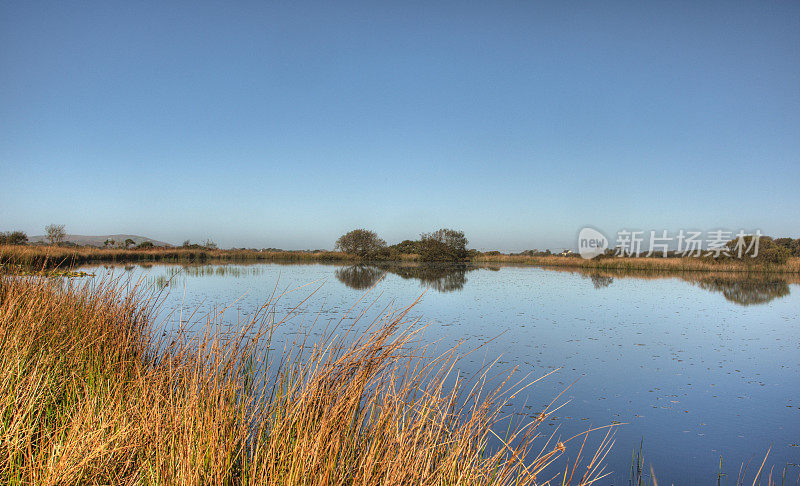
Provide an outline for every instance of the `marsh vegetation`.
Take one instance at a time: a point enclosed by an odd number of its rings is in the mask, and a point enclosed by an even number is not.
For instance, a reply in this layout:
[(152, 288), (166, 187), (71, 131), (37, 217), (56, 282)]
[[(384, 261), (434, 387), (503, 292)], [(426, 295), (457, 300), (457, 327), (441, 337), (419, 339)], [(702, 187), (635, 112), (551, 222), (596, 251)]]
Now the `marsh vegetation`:
[[(407, 318), (408, 308), (392, 309), (357, 334), (352, 327), (332, 330), (316, 343), (301, 338), (277, 356), (268, 345), (271, 332), (290, 323), (276, 314), (272, 302), (265, 303), (251, 319), (230, 330), (209, 315), (205, 328), (160, 339), (150, 315), (158, 295), (142, 294), (140, 289), (124, 289), (115, 281), (89, 281), (81, 286), (47, 279), (1, 277), (0, 282), (0, 372), (3, 401), (1, 406), (0, 476), (5, 484), (407, 484), (532, 484), (555, 477), (565, 484), (589, 484), (604, 475), (602, 460), (612, 443), (606, 427), (594, 452), (585, 449), (587, 433), (548, 442), (537, 430), (542, 420), (520, 421), (501, 412), (508, 399), (528, 383), (512, 380), (499, 387), (487, 386), (487, 377), (498, 371), (489, 368), (473, 381), (453, 380), (450, 374), (460, 352), (457, 347), (434, 355), (417, 340), (418, 331)], [(577, 461), (559, 461), (569, 448)]]

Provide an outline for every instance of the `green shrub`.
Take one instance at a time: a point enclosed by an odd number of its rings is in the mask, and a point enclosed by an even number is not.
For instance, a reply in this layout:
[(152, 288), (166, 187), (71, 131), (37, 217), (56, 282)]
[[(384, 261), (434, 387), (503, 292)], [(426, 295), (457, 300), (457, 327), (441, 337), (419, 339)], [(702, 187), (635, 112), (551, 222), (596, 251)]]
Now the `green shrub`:
[(386, 242), (378, 236), (375, 232), (361, 228), (350, 231), (338, 239), (335, 246), (337, 250), (364, 258), (369, 257), (388, 256), (389, 252), (386, 248)]
[(411, 240), (405, 240), (401, 242), (396, 244), (389, 247), (390, 250), (395, 251), (400, 254), (418, 254), (420, 242)]
[(779, 238), (774, 240), (776, 244), (787, 249), (792, 257), (800, 257), (800, 239), (793, 239), (788, 237), (786, 238)]
[[(786, 263), (791, 254), (788, 248), (779, 244), (769, 236), (760, 236), (757, 242), (758, 247), (756, 257), (752, 256), (755, 251), (755, 245), (753, 241), (754, 236), (748, 235), (741, 238), (741, 242), (737, 239), (730, 240), (726, 245), (730, 256), (724, 258), (721, 260), (740, 259), (739, 250), (742, 250), (741, 260), (746, 263), (757, 263), (780, 264)], [(744, 252), (749, 249), (751, 251)]]
[(435, 262), (436, 261), (461, 261), (468, 258), (469, 252), (466, 248), (468, 241), (463, 232), (450, 229), (441, 229), (431, 233), (422, 233), (418, 246), (418, 251), (421, 261)]
[(13, 245), (24, 245), (28, 243), (28, 238), (26, 234), (22, 231), (17, 230), (12, 232), (0, 232), (0, 244)]

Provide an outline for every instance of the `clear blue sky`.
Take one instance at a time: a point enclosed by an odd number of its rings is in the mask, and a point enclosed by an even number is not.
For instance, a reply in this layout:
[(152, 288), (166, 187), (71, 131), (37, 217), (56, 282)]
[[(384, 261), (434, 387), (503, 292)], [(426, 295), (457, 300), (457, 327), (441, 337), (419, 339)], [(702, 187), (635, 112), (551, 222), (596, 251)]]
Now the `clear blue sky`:
[(212, 238), (222, 246), (330, 248), (339, 234), (356, 227), (371, 227), (391, 243), (445, 226), (464, 230), (475, 248), (513, 250), (537, 247), (573, 247), (578, 229), (590, 224), (612, 234), (619, 229), (759, 229), (768, 234), (800, 237), (800, 4), (796, 2), (393, 2), (1, 2), (0, 7), (0, 230), (17, 229), (40, 235), (48, 222), (62, 223), (75, 234), (134, 233), (172, 242)]

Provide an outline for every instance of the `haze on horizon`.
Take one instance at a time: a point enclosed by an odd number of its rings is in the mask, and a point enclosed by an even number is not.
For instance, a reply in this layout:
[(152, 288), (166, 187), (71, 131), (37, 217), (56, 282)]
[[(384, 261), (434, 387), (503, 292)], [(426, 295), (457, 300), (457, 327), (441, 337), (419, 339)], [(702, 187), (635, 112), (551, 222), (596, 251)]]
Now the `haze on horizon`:
[(611, 235), (619, 229), (759, 229), (770, 236), (800, 236), (800, 2), (706, 2), (654, 5), (637, 2), (586, 3), (478, 2), (329, 3), (303, 2), (193, 3), (189, 8), (166, 2), (5, 2), (0, 5), (0, 230), (20, 229), (37, 236), (48, 223), (62, 223), (73, 235), (136, 234), (173, 243), (211, 238), (222, 247), (332, 248), (337, 236), (356, 227), (370, 227), (391, 244), (444, 226), (463, 230), (478, 249), (573, 248), (578, 229), (589, 224)]

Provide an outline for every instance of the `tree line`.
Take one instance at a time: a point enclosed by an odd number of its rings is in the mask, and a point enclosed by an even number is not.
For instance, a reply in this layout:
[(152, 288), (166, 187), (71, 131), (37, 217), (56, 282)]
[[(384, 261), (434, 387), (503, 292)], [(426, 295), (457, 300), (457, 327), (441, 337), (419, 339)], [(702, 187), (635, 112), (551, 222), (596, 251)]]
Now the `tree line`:
[[(57, 246), (76, 246), (75, 243), (66, 240), (67, 235), (64, 224), (50, 224), (45, 227), (45, 238), (50, 245)], [(19, 230), (12, 231), (0, 232), (0, 245), (26, 245), (30, 242), (26, 232)], [(104, 248), (121, 248), (128, 249), (135, 244), (135, 240), (128, 238), (123, 241), (117, 241), (113, 239), (106, 239), (104, 243)], [(138, 249), (142, 249), (153, 248), (154, 246), (151, 242), (145, 241), (134, 247)]]
[[(373, 231), (361, 228), (350, 231), (339, 238), (336, 242), (335, 249), (364, 259), (383, 260), (400, 259), (402, 255), (416, 254), (419, 261), (436, 262), (454, 262), (465, 261), (475, 255), (501, 255), (499, 251), (482, 252), (467, 249), (468, 241), (463, 231), (445, 228), (429, 233), (422, 233), (418, 240), (406, 240), (390, 246)], [(756, 263), (784, 264), (790, 257), (800, 257), (800, 239), (784, 238), (772, 238), (768, 236), (761, 236), (759, 240), (760, 247), (756, 258), (745, 258), (744, 261), (752, 261)], [(519, 253), (512, 253), (511, 255), (544, 257), (554, 255), (550, 250), (529, 250)], [(735, 252), (737, 240), (732, 240), (725, 246), (732, 256)], [(613, 248), (596, 258), (608, 258), (616, 255)], [(670, 251), (669, 257), (682, 257), (681, 253)], [(567, 250), (556, 255), (577, 255)], [(749, 244), (752, 237), (747, 236), (744, 243)], [(724, 260), (734, 258), (730, 256), (719, 260)]]
[(374, 232), (360, 227), (341, 236), (336, 242), (334, 249), (366, 259), (394, 259), (406, 254), (417, 254), (420, 261), (434, 262), (439, 261), (459, 262), (467, 260), (471, 255), (471, 251), (467, 249), (468, 241), (463, 231), (445, 228), (429, 233), (421, 233), (419, 240), (405, 240), (395, 245), (387, 246), (386, 242)]
[[(23, 231), (19, 230), (12, 231), (0, 232), (0, 244), (7, 245), (26, 245), (29, 241), (27, 234)], [(66, 234), (64, 225), (49, 224), (45, 228), (46, 238), (51, 245), (58, 245), (63, 244)]]
[[(426, 262), (455, 262), (466, 261), (475, 256), (482, 255), (501, 255), (499, 251), (482, 252), (467, 248), (468, 240), (463, 231), (445, 228), (428, 233), (421, 233), (418, 240), (407, 239), (393, 245), (389, 245), (373, 231), (363, 228), (350, 231), (337, 239), (335, 246), (336, 250), (365, 259), (382, 260), (399, 260), (405, 255), (416, 255), (418, 260)], [(796, 239), (786, 237), (774, 239), (768, 236), (760, 236), (758, 256), (752, 259), (746, 258), (745, 261), (779, 264), (785, 263), (790, 257), (800, 257), (800, 238)], [(46, 240), (50, 245), (61, 246), (76, 246), (65, 239), (67, 235), (63, 224), (50, 224), (45, 227)], [(27, 234), (20, 230), (0, 232), (0, 245), (26, 245), (30, 242)], [(137, 245), (129, 238), (124, 241), (106, 240), (103, 245), (107, 248), (127, 248), (146, 249), (155, 248), (151, 242), (146, 241)], [(200, 244), (184, 241), (182, 248), (190, 249), (215, 250), (219, 247), (209, 239)], [(529, 250), (509, 255), (543, 257), (554, 255), (548, 250)], [(608, 249), (606, 253), (595, 258), (608, 258), (614, 256), (614, 249)], [(726, 246), (728, 250), (735, 253), (736, 240), (731, 240)], [(667, 256), (678, 257), (683, 255), (671, 250)], [(750, 244), (749, 235), (744, 243)]]

